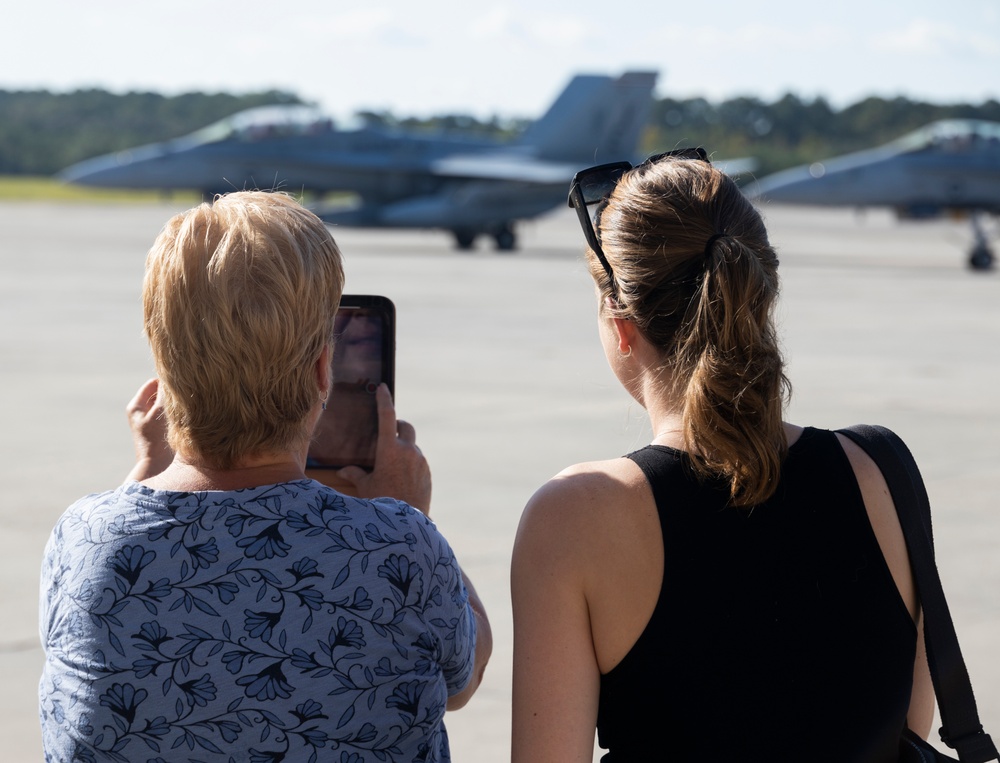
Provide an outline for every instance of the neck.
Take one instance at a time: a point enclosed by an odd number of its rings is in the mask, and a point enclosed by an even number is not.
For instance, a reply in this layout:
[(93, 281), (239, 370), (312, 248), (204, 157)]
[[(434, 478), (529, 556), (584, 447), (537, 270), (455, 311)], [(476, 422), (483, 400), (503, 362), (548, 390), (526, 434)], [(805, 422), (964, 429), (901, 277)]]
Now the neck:
[(242, 459), (239, 463), (229, 469), (217, 469), (206, 464), (203, 460), (178, 454), (164, 471), (141, 482), (146, 486), (154, 489), (177, 491), (227, 491), (305, 479), (304, 460), (296, 453), (272, 454)]
[(650, 411), (650, 419), (653, 435), (651, 444), (664, 445), (683, 450), (685, 446), (683, 438), (682, 415), (676, 411), (668, 411), (658, 412)]
[(669, 379), (661, 369), (655, 369), (650, 365), (643, 365), (631, 384), (626, 384), (626, 388), (646, 411), (649, 418), (653, 434), (651, 443), (684, 449), (682, 422), (683, 418), (682, 407), (668, 393), (670, 386)]

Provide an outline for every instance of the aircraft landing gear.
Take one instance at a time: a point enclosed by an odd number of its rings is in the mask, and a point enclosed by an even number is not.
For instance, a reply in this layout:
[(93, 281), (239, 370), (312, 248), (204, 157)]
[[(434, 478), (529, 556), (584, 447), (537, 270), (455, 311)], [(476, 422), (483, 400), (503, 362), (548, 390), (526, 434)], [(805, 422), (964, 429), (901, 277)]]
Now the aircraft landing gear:
[(504, 222), (496, 227), (486, 230), (478, 230), (466, 228), (452, 230), (456, 248), (460, 251), (469, 251), (473, 249), (478, 235), (485, 232), (494, 237), (496, 250), (500, 252), (510, 252), (516, 250), (517, 242), (515, 231), (511, 222)]
[(474, 231), (466, 230), (455, 230), (453, 232), (456, 248), (460, 251), (469, 251), (473, 249), (477, 235)]
[(511, 222), (505, 222), (495, 231), (494, 235), (497, 251), (504, 252), (510, 252), (516, 250), (516, 236)]
[(972, 212), (971, 219), (975, 241), (969, 257), (969, 267), (974, 270), (981, 271), (987, 271), (993, 269), (995, 260), (994, 254), (989, 245), (985, 233), (982, 228), (978, 212)]
[(969, 267), (974, 270), (983, 271), (991, 270), (993, 268), (995, 259), (992, 250), (987, 247), (977, 245), (971, 250), (969, 258)]

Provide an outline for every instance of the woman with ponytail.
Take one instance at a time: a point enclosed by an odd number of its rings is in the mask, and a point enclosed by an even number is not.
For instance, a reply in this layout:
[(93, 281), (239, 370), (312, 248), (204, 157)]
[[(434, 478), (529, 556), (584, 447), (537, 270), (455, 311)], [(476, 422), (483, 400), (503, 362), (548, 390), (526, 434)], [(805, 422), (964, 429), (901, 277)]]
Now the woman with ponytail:
[(544, 485), (528, 502), (519, 528), (513, 556), (514, 658), (513, 761), (591, 762), (595, 727), (610, 763), (669, 760), (888, 763), (897, 759), (897, 744), (904, 724), (927, 737), (935, 704), (918, 625), (920, 612), (903, 536), (884, 479), (875, 464), (851, 442), (832, 432), (784, 423), (783, 409), (789, 390), (772, 314), (778, 294), (777, 259), (760, 216), (729, 177), (711, 166), (703, 149), (687, 149), (652, 158), (638, 167), (623, 163), (586, 169), (574, 178), (570, 195), (589, 244), (586, 258), (596, 285), (599, 333), (608, 362), (622, 385), (648, 413), (654, 435), (650, 445), (623, 458), (573, 465)]

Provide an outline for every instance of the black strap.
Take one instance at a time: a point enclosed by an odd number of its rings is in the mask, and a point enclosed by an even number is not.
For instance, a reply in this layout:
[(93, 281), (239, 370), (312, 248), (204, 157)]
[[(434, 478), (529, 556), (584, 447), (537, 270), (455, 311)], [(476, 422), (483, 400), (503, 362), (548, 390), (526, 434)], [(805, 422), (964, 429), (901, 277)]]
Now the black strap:
[(950, 747), (956, 750), (962, 763), (981, 763), (1000, 758), (1000, 754), (980, 722), (971, 684), (935, 564), (929, 502), (921, 476), (911, 453), (899, 437), (884, 427), (860, 425), (839, 431), (865, 450), (879, 468), (887, 483), (901, 524), (924, 617), (924, 633), (930, 670), (942, 721), (941, 738)]

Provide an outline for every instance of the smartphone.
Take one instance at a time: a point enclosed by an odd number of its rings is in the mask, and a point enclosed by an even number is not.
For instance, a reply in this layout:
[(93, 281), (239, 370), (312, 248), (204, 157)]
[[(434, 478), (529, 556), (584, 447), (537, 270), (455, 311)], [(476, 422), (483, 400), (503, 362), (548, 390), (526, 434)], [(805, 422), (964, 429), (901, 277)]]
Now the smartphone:
[(395, 307), (391, 300), (383, 296), (365, 295), (343, 295), (335, 321), (335, 332), (332, 362), (332, 386), (326, 405), (315, 430), (308, 454), (307, 468), (335, 469), (354, 464), (370, 471), (374, 467), (378, 428), (375, 392), (380, 383), (385, 383), (394, 395), (395, 333)]

